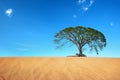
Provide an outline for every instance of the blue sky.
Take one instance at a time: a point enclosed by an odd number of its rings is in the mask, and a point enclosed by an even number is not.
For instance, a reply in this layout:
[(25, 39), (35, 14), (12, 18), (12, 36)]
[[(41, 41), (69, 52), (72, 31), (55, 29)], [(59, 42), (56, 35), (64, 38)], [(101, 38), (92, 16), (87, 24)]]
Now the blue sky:
[(3, 57), (10, 56), (8, 57), (15, 56), (62, 56), (73, 55), (78, 52), (76, 46), (69, 47), (69, 45), (64, 47), (60, 49), (56, 49), (56, 46), (53, 41), (54, 40), (54, 36), (58, 31), (70, 26), (78, 26), (78, 25), (82, 26), (91, 27), (103, 32), (106, 37), (107, 41), (107, 45), (99, 55), (97, 55), (93, 52), (94, 53), (89, 53), (88, 48), (85, 49), (84, 53), (89, 56), (104, 57), (120, 57), (119, 48), (120, 44), (119, 39), (120, 41), (120, 4), (119, 6), (120, 2), (119, 0), (0, 0), (0, 56)]

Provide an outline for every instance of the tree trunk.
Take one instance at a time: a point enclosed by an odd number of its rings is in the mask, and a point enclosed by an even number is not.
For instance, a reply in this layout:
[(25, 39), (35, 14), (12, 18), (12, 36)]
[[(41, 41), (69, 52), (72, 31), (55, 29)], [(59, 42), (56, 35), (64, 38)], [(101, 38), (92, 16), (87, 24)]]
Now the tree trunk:
[(83, 55), (82, 48), (83, 47), (79, 47), (79, 54), (77, 55), (82, 56)]
[(79, 54), (76, 56), (82, 57), (86, 57), (88, 56), (84, 55), (82, 49), (83, 47), (82, 46), (78, 48), (79, 50)]

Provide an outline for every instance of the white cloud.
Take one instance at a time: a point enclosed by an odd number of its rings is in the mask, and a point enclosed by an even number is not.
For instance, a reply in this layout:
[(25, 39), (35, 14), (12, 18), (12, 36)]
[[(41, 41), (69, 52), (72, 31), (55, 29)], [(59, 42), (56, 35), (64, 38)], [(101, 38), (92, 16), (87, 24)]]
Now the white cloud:
[(85, 0), (78, 0), (78, 4), (82, 4), (83, 3), (87, 1)]
[(73, 18), (77, 18), (77, 14), (76, 16), (74, 13)]
[(10, 7), (9, 10), (8, 8), (5, 12), (6, 15), (10, 17), (12, 15), (13, 11)]
[(88, 11), (91, 6), (93, 5), (94, 1), (95, 0), (78, 0), (78, 2), (79, 6), (83, 9), (81, 10)]
[(89, 8), (90, 7), (91, 7), (94, 2), (94, 0), (90, 0)]
[(86, 11), (90, 8), (87, 7), (83, 7), (83, 10)]

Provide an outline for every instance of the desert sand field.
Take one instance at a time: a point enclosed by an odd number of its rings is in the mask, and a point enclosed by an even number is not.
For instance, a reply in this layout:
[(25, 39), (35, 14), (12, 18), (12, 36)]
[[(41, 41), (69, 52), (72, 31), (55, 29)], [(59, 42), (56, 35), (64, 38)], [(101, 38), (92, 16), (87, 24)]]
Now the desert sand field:
[(37, 57), (29, 58), (25, 57), (23, 58), (0, 58), (0, 80), (120, 80), (120, 58), (89, 58), (85, 57), (81, 58), (77, 57)]

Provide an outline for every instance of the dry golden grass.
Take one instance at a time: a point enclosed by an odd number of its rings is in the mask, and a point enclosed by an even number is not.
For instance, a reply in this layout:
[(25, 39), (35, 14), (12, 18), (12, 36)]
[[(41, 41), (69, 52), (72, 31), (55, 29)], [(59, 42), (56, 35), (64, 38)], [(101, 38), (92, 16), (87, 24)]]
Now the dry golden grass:
[(0, 58), (0, 80), (120, 80), (120, 58), (90, 58), (68, 57), (62, 57), (64, 58), (56, 57), (50, 58), (45, 57), (41, 58), (43, 57), (39, 58)]

